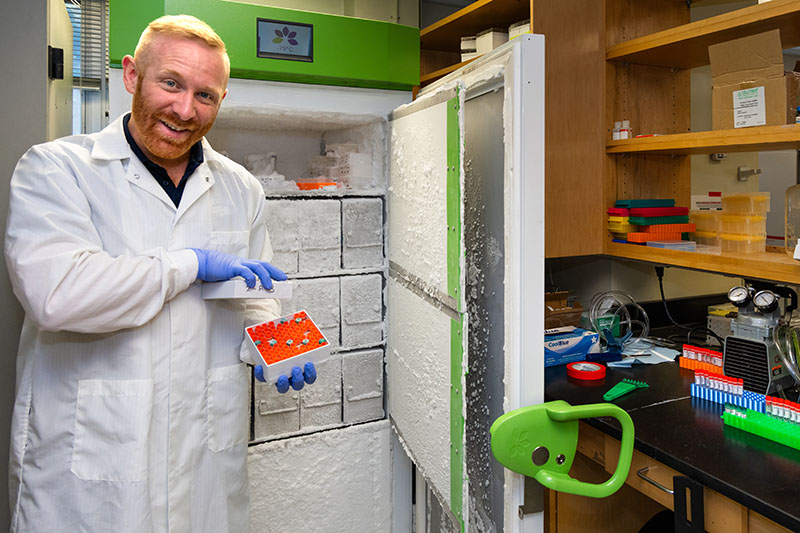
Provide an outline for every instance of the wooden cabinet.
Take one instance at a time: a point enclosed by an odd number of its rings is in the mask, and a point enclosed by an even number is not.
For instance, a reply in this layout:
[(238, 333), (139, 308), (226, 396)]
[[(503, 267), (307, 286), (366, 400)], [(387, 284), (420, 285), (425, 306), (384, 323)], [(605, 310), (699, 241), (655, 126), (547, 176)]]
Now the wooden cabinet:
[[(460, 38), (491, 27), (504, 27), (530, 16), (532, 32), (545, 35), (546, 57), (546, 134), (545, 138), (546, 192), (545, 253), (548, 258), (599, 254), (753, 278), (800, 284), (800, 266), (783, 252), (742, 255), (728, 254), (714, 255), (644, 249), (639, 246), (612, 243), (605, 226), (605, 211), (618, 198), (674, 197), (680, 206), (690, 204), (691, 184), (690, 155), (723, 152), (751, 152), (800, 148), (800, 126), (789, 125), (697, 132), (690, 131), (690, 68), (709, 64), (708, 45), (776, 28), (780, 29), (784, 48), (800, 46), (800, 3), (796, 0), (775, 0), (692, 23), (687, 2), (676, 0), (569, 0), (479, 0), (421, 31), (421, 83), (425, 85), (460, 67)], [(629, 119), (637, 132), (659, 133), (658, 137), (610, 141), (613, 121)]]
[[(560, 531), (576, 531), (589, 524), (592, 531), (636, 531), (653, 515), (663, 509), (674, 510), (673, 496), (638, 476), (637, 471), (647, 467), (646, 476), (668, 489), (672, 488), (674, 476), (682, 474), (634, 449), (630, 470), (624, 486), (610, 498), (596, 499), (552, 492), (548, 492), (548, 508), (547, 532), (554, 533)], [(704, 529), (710, 533), (757, 532), (785, 533), (789, 530), (723, 495), (705, 487), (703, 491), (704, 511)], [(605, 481), (615, 469), (620, 445), (619, 441), (586, 424), (580, 423), (578, 453), (570, 475), (584, 481), (596, 483)]]
[(461, 61), (460, 47), (461, 37), (475, 35), (483, 30), (491, 28), (507, 28), (512, 24), (530, 18), (532, 1), (527, 0), (477, 0), (455, 13), (436, 22), (420, 31), (421, 67), (420, 84), (424, 86), (468, 63)]
[[(617, 198), (674, 197), (680, 205), (689, 205), (691, 186), (690, 155), (723, 152), (751, 152), (800, 148), (800, 126), (791, 125), (694, 132), (690, 131), (689, 68), (710, 64), (707, 46), (776, 28), (780, 29), (783, 48), (800, 45), (800, 3), (795, 0), (775, 0), (692, 23), (688, 22), (689, 13), (685, 3), (666, 1), (606, 0), (606, 122), (605, 207), (611, 206)], [(794, 284), (800, 283), (800, 265), (779, 249), (775, 253), (714, 255), (646, 249), (640, 246), (612, 243), (609, 235), (604, 235), (604, 253), (612, 256), (647, 261), (745, 277), (765, 279)], [(659, 133), (657, 137), (611, 141), (610, 124), (623, 118), (631, 120), (636, 132)], [(773, 200), (773, 209), (779, 208), (782, 199)]]
[(545, 252), (547, 257), (561, 257), (604, 253), (604, 199), (605, 122), (604, 118), (605, 42), (604, 3), (597, 0), (478, 0), (456, 13), (421, 30), (421, 84), (425, 85), (461, 67), (460, 58), (460, 38), (493, 27), (505, 27), (530, 17), (533, 33), (545, 35), (546, 70), (545, 165), (546, 169), (545, 200)]

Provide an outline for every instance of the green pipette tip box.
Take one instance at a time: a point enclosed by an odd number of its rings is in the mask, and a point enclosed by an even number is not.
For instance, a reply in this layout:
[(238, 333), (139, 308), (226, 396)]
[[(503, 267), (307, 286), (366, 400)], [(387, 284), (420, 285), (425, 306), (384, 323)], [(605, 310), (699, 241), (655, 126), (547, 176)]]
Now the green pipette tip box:
[(629, 199), (627, 200), (617, 200), (615, 203), (615, 207), (630, 208), (657, 207), (675, 207), (675, 199)]
[(635, 225), (645, 225), (643, 226), (661, 224), (684, 224), (689, 222), (689, 217), (685, 215), (678, 215), (674, 216), (643, 217), (629, 217), (629, 223)]

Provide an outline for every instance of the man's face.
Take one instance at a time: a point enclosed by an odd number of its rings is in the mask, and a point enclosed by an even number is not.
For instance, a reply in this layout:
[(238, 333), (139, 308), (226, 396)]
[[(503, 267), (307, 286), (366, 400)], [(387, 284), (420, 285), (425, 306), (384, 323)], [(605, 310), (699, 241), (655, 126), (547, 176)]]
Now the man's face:
[(165, 167), (187, 160), (190, 148), (206, 134), (213, 124), (222, 100), (226, 93), (226, 73), (221, 53), (195, 40), (161, 36), (152, 43), (148, 64), (138, 70), (132, 60), (123, 63), (126, 88), (133, 93), (132, 116), (129, 126), (134, 138), (151, 160)]

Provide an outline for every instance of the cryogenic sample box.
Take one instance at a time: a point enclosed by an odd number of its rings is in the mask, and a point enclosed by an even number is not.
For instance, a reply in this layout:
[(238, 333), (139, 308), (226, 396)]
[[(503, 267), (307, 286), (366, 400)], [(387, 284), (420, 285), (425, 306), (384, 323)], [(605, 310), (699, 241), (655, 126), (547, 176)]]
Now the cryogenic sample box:
[(252, 439), (258, 442), (384, 418), (384, 353), (386, 333), (384, 293), (388, 268), (386, 256), (386, 217), (388, 124), (383, 117), (338, 113), (310, 113), (282, 108), (223, 106), (208, 137), (213, 146), (246, 167), (261, 181), (265, 189), (268, 226), (273, 252), (272, 263), (290, 276), (291, 294), (281, 301), (283, 315), (306, 311), (327, 341), (325, 360), (317, 365), (318, 379), (312, 386), (279, 395), (272, 383), (253, 382)]

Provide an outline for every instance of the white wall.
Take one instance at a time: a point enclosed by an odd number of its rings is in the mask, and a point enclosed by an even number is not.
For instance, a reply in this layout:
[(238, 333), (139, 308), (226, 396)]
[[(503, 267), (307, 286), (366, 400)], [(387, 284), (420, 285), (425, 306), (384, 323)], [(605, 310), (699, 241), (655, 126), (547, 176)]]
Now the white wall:
[[(4, 75), (0, 77), (0, 94), (4, 95), (4, 102), (0, 109), (0, 123), (4, 126), (0, 135), (0, 234), (4, 239), (8, 205), (8, 187), (13, 170), (19, 157), (32, 145), (46, 140), (47, 65), (46, 60), (47, 30), (47, 0), (27, 0), (21, 1), (5, 2), (0, 20), (0, 67)], [(0, 529), (7, 529), (9, 524), (8, 493), (8, 461), (10, 420), (14, 393), (14, 381), (18, 341), (23, 315), (22, 310), (12, 292), (5, 262), (0, 263), (0, 324), (0, 335), (4, 352), (0, 362), (0, 481)]]
[[(660, 293), (654, 265), (632, 261), (626, 261), (597, 256), (547, 260), (547, 265), (545, 285), (550, 288), (552, 282), (562, 290), (570, 290), (570, 294), (575, 296), (584, 308), (588, 308), (592, 298), (597, 293), (612, 290), (626, 291), (638, 302), (660, 300)], [(676, 268), (667, 268), (663, 277), (665, 297), (669, 299), (724, 293), (734, 286), (740, 284), (737, 278)]]

